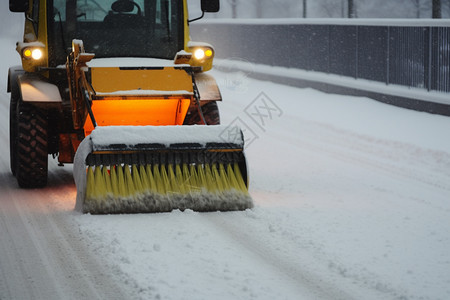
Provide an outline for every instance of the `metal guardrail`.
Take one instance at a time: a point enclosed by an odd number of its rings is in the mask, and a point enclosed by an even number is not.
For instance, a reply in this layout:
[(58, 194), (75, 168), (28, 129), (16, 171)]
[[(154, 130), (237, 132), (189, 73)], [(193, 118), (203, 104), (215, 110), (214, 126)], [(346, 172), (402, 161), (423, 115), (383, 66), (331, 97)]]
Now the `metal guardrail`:
[(377, 20), (341, 20), (337, 21), (323, 20), (306, 21), (272, 20), (251, 20), (237, 21), (212, 20), (192, 24), (193, 37), (213, 44), (217, 50), (217, 58), (239, 58), (254, 63), (293, 68), (339, 75), (423, 89), (431, 91), (450, 92), (450, 21), (445, 21)]

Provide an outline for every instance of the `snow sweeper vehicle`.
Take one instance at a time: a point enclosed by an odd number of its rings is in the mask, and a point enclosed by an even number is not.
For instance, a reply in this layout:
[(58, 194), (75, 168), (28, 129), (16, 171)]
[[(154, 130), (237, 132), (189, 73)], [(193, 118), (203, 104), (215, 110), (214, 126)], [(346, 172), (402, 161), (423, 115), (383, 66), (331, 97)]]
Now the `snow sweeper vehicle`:
[[(244, 139), (241, 129), (221, 126), (217, 102), (221, 100), (221, 95), (214, 78), (204, 72), (212, 68), (214, 49), (210, 44), (190, 41), (189, 23), (195, 20), (189, 20), (186, 0), (9, 0), (10, 11), (25, 13), (24, 41), (18, 42), (16, 48), (22, 59), (22, 66), (9, 68), (8, 89), (11, 93), (10, 114), (10, 154), (11, 170), (21, 188), (39, 188), (47, 185), (49, 154), (58, 159), (59, 164), (74, 163), (73, 170), (77, 191), (76, 208), (82, 212), (97, 214), (162, 212), (190, 209), (198, 211), (243, 210), (253, 206), (247, 190), (247, 170), (244, 152)], [(201, 0), (202, 13), (219, 11), (219, 0)]]

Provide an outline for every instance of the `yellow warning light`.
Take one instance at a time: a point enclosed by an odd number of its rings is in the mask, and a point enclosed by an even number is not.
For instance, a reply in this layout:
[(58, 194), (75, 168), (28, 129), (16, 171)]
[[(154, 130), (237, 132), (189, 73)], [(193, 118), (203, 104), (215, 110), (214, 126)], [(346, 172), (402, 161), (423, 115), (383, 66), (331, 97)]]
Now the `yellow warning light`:
[(207, 57), (211, 57), (213, 55), (213, 51), (211, 49), (207, 49), (205, 52), (205, 56)]
[(23, 52), (23, 54), (25, 58), (30, 58), (32, 55), (32, 51), (29, 49), (25, 49)]

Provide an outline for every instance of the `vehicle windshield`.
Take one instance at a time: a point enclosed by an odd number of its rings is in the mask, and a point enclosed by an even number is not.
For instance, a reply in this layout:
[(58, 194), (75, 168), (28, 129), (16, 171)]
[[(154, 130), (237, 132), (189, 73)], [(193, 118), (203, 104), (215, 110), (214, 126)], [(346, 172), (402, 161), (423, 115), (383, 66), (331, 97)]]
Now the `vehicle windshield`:
[(83, 40), (86, 52), (95, 53), (97, 58), (110, 57), (147, 57), (173, 59), (178, 51), (183, 49), (183, 2), (179, 0), (74, 0), (53, 0), (53, 6), (49, 5), (51, 19), (49, 31), (50, 49), (56, 58), (55, 65), (65, 60), (67, 50), (71, 45), (72, 38)]

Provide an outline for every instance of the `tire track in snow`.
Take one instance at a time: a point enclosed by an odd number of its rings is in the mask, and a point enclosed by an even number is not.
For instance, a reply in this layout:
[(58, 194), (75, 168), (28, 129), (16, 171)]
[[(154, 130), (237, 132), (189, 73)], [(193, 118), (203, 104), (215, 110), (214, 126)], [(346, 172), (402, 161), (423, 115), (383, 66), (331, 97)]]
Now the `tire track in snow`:
[[(87, 251), (84, 242), (74, 230), (75, 226), (70, 223), (69, 219), (73, 217), (73, 213), (66, 211), (58, 211), (59, 207), (64, 205), (53, 203), (52, 192), (47, 190), (11, 190), (6, 190), (7, 196), (3, 195), (0, 208), (2, 227), (8, 229), (2, 232), (2, 252), (7, 254), (1, 258), (2, 270), (2, 281), (8, 288), (6, 298), (25, 299), (29, 298), (44, 299), (121, 299), (126, 297), (119, 285), (103, 266), (101, 260)], [(59, 188), (56, 194), (70, 193), (71, 187)], [(10, 183), (14, 180), (2, 180)]]
[[(288, 254), (282, 253), (271, 244), (257, 238), (258, 235), (246, 230), (250, 227), (245, 225), (245, 219), (232, 217), (227, 213), (215, 213), (200, 215), (220, 231), (232, 238), (235, 242), (259, 258), (261, 265), (265, 265), (275, 273), (284, 278), (283, 280), (290, 281), (298, 287), (299, 293), (303, 294), (307, 294), (309, 299), (322, 299), (345, 300), (358, 299), (354, 293), (348, 293), (335, 283), (324, 280), (323, 271), (327, 272), (326, 267), (317, 265), (313, 267), (317, 270), (313, 271), (310, 266), (301, 263), (303, 257), (305, 262), (311, 261), (310, 257), (306, 258), (306, 253), (298, 252), (298, 248), (295, 248), (297, 252)], [(290, 242), (284, 240), (282, 247), (289, 248)], [(318, 272), (317, 269), (324, 268)]]
[[(258, 257), (261, 265), (266, 265), (274, 274), (278, 274), (285, 281), (290, 281), (297, 286), (300, 294), (299, 299), (330, 299), (335, 300), (368, 299), (414, 299), (399, 287), (392, 286), (374, 274), (359, 270), (354, 273), (346, 267), (332, 261), (330, 257), (322, 257), (323, 261), (319, 259), (310, 251), (314, 251), (314, 247), (294, 245), (296, 239), (289, 235), (283, 236), (281, 241), (275, 230), (269, 225), (270, 234), (261, 235), (258, 228), (255, 232), (255, 224), (244, 217), (239, 213), (213, 213), (204, 215), (208, 222), (213, 225), (219, 231), (224, 233), (246, 250)], [(262, 224), (256, 224), (256, 226), (266, 226), (272, 222), (265, 220)], [(253, 212), (248, 212), (250, 219), (254, 219)], [(263, 239), (257, 237), (265, 237)]]
[[(34, 297), (43, 299), (42, 290), (36, 287), (37, 281), (41, 280), (42, 276), (46, 277), (43, 272), (39, 272), (39, 277), (33, 278), (30, 269), (31, 262), (37, 261), (34, 256), (34, 253), (27, 253), (27, 251), (33, 247), (33, 243), (28, 237), (26, 231), (24, 233), (22, 222), (18, 216), (17, 208), (12, 201), (2, 201), (0, 208), (0, 251), (1, 255), (0, 262), (0, 299), (31, 299)], [(12, 181), (6, 179), (4, 174), (1, 179), (4, 182), (12, 183)], [(5, 192), (3, 192), (3, 197), (5, 196)]]
[[(367, 170), (374, 170), (381, 173), (383, 177), (387, 176), (397, 178), (403, 181), (406, 179), (412, 182), (412, 186), (419, 184), (425, 188), (434, 190), (439, 189), (444, 196), (450, 192), (450, 173), (446, 166), (450, 166), (450, 157), (447, 153), (436, 151), (427, 151), (416, 146), (404, 143), (372, 139), (343, 130), (339, 130), (327, 125), (312, 123), (308, 123), (308, 130), (303, 130), (301, 135), (288, 135), (283, 131), (279, 131), (271, 137), (285, 143), (287, 140), (290, 147), (294, 146), (301, 150), (311, 153), (325, 153), (328, 157), (333, 157), (338, 161), (360, 166)], [(410, 200), (423, 204), (429, 205), (438, 210), (445, 210), (449, 211), (448, 207), (438, 206), (429, 201), (412, 197)], [(432, 163), (435, 167), (435, 171), (440, 174), (438, 175), (423, 170), (430, 170), (429, 165), (425, 168), (420, 167), (424, 164), (430, 164)], [(392, 147), (405, 149), (402, 157), (391, 156), (400, 151), (391, 149)], [(448, 180), (443, 180), (440, 178), (447, 178)], [(407, 160), (409, 164), (404, 161)]]

